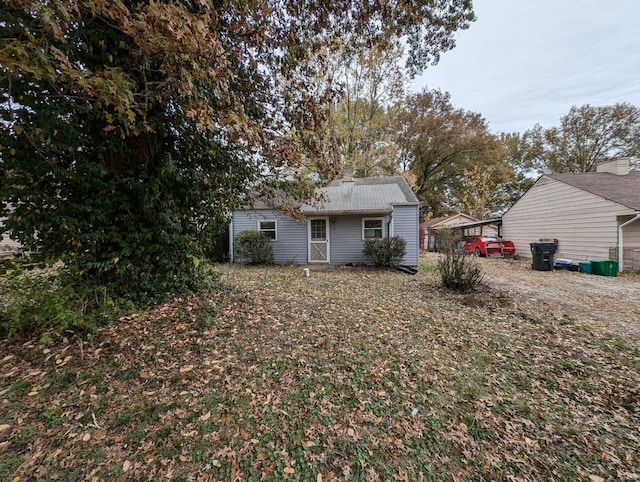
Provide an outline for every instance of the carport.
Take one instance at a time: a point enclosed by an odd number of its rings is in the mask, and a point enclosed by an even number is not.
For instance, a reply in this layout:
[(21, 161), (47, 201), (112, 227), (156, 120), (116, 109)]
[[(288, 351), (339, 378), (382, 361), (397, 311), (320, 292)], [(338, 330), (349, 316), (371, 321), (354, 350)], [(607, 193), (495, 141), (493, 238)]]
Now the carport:
[(501, 237), (502, 219), (500, 218), (493, 219), (461, 224), (452, 228), (454, 234), (462, 237), (466, 237), (471, 236), (470, 230), (480, 227), (480, 236), (483, 236), (482, 230), (483, 226), (494, 225), (498, 227), (498, 237)]

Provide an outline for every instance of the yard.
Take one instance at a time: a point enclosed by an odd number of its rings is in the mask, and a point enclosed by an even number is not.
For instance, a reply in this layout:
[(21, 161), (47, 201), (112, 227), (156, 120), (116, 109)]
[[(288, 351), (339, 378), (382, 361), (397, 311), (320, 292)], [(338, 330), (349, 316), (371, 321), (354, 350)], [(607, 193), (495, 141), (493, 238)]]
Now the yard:
[(462, 295), (444, 292), (439, 288), (434, 256), (426, 256), (417, 276), (363, 268), (311, 268), (311, 277), (303, 278), (301, 266), (248, 267), (222, 264), (224, 286), (212, 293), (181, 299), (98, 330), (91, 341), (68, 338), (46, 346), (34, 341), (0, 340), (0, 480), (222, 480), (640, 480), (640, 338), (639, 277), (606, 278), (566, 272), (532, 272), (525, 261), (481, 259), (489, 288), (479, 293)]

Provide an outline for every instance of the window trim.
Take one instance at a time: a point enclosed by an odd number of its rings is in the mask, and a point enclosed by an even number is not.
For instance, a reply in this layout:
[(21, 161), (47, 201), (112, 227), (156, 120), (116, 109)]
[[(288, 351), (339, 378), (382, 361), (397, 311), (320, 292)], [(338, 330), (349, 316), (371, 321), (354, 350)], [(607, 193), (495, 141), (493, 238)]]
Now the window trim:
[[(384, 217), (367, 217), (362, 219), (361, 226), (361, 230), (362, 240), (373, 239), (382, 239), (385, 237), (384, 224)], [(373, 230), (373, 229), (381, 231), (381, 238), (375, 237), (368, 237), (370, 238), (365, 237), (365, 230)], [(380, 228), (365, 228), (366, 221), (380, 221)]]
[[(270, 238), (271, 241), (278, 241), (278, 226), (277, 219), (261, 219), (257, 220), (257, 231), (263, 233), (274, 232), (275, 237), (274, 238)], [(262, 223), (268, 223), (270, 222), (274, 223), (274, 229), (262, 229)]]

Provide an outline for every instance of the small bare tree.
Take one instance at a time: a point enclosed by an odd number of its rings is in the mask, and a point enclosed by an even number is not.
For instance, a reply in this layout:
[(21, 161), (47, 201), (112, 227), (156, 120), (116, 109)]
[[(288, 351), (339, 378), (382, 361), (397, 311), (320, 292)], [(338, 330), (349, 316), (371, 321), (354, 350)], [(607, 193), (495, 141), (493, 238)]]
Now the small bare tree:
[(460, 292), (464, 292), (477, 291), (482, 284), (484, 275), (476, 259), (463, 250), (456, 247), (453, 236), (445, 236), (444, 251), (438, 259), (438, 268), (441, 278), (442, 285), (446, 288)]

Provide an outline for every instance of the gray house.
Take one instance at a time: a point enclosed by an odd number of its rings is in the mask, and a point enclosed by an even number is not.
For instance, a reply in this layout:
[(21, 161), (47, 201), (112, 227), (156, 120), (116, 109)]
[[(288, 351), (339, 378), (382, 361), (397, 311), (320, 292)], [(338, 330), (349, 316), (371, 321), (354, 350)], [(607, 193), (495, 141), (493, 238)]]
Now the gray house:
[(372, 261), (362, 254), (365, 239), (401, 236), (406, 242), (406, 254), (401, 264), (416, 267), (419, 261), (419, 202), (405, 178), (398, 176), (388, 177), (354, 178), (346, 176), (341, 180), (337, 180), (320, 190), (325, 201), (315, 206), (309, 205), (300, 206), (305, 219), (298, 220), (275, 208), (258, 203), (253, 207), (234, 211), (230, 231), (231, 257), (233, 261), (233, 241), (243, 230), (256, 230), (265, 232), (271, 239), (275, 263), (317, 264), (368, 264)]

